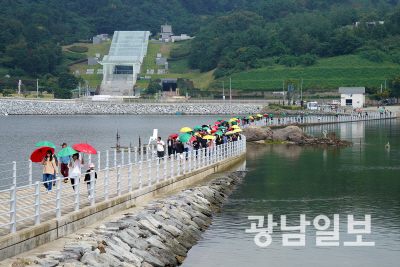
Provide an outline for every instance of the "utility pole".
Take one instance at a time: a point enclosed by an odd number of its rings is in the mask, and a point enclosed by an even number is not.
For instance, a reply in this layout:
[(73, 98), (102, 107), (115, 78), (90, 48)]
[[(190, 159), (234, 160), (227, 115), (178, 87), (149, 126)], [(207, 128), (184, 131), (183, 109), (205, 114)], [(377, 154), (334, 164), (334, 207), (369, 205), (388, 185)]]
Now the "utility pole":
[(89, 83), (86, 79), (86, 100), (88, 100), (88, 89)]
[(38, 78), (37, 80), (37, 98), (39, 98), (38, 91), (39, 88), (43, 88), (45, 86), (39, 86), (38, 83)]
[(385, 91), (386, 89), (386, 78), (385, 80)]
[(224, 102), (225, 101), (224, 88), (224, 81), (222, 81), (223, 85), (223, 95), (222, 93), (223, 97)]
[(284, 80), (283, 82), (283, 106), (284, 104), (285, 99), (284, 92)]
[(301, 101), (302, 99), (302, 89), (303, 79), (302, 77), (301, 84)]
[(231, 78), (229, 76), (230, 82), (230, 103), (232, 99), (231, 90)]

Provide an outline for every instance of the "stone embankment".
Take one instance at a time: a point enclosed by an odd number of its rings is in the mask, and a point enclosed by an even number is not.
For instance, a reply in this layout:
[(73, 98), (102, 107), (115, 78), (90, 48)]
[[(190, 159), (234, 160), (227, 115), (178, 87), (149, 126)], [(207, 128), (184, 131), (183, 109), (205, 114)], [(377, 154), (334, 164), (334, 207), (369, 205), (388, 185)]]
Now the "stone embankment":
[(200, 104), (196, 105), (188, 104), (115, 104), (93, 103), (49, 102), (21, 101), (0, 101), (0, 114), (17, 115), (92, 115), (113, 114), (118, 115), (122, 114), (131, 115), (173, 115), (178, 113), (192, 115), (207, 115), (216, 114), (220, 115), (243, 114), (252, 114), (261, 112), (263, 105), (249, 104), (216, 105)]
[(168, 197), (162, 200), (152, 202), (143, 209), (131, 214), (127, 214), (116, 222), (105, 223), (91, 234), (82, 236), (75, 241), (66, 243), (63, 251), (57, 252), (53, 251), (39, 255), (35, 263), (44, 266), (122, 266), (156, 267), (169, 266), (176, 266), (182, 263), (187, 256), (188, 250), (200, 240), (202, 234), (211, 224), (213, 214), (220, 212), (220, 207), (244, 176), (246, 172), (234, 171), (205, 185), (183, 190), (180, 194)]
[(326, 137), (317, 137), (308, 134), (298, 127), (296, 126), (288, 126), (284, 128), (273, 131), (268, 127), (260, 127), (251, 125), (243, 129), (242, 134), (246, 136), (247, 142), (251, 142), (264, 143), (269, 141), (274, 142), (290, 142), (287, 144), (306, 145), (314, 145), (337, 146), (349, 146), (353, 144), (352, 142), (341, 140), (334, 135)]

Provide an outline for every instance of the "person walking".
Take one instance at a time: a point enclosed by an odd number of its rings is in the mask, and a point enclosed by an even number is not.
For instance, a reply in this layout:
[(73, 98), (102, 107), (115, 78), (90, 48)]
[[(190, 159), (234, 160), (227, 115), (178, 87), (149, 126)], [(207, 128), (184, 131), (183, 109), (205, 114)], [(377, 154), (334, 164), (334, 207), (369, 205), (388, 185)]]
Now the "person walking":
[(175, 140), (170, 136), (169, 136), (167, 141), (168, 151), (168, 155), (170, 158), (171, 154), (173, 154), (173, 148)]
[(44, 167), (43, 168), (43, 180), (45, 188), (48, 190), (48, 194), (52, 189), (52, 182), (54, 174), (54, 173), (58, 174), (58, 169), (56, 165), (55, 159), (52, 154), (52, 150), (47, 150), (46, 155), (47, 156), (42, 159), (41, 163)]
[[(88, 197), (90, 197), (91, 181), (91, 171), (93, 171), (95, 166), (94, 165), (93, 163), (89, 163), (89, 168), (86, 172), (84, 181), (86, 181), (87, 187)], [(95, 179), (97, 179), (97, 174), (95, 171), (94, 174)], [(95, 196), (95, 193), (92, 195)], [(95, 184), (95, 181), (94, 182)]]
[(183, 162), (184, 156), (184, 146), (180, 140), (178, 138), (176, 145), (176, 151), (180, 158), (180, 164), (184, 163)]
[[(70, 155), (62, 157), (60, 157), (58, 158), (60, 167), (61, 167), (61, 174), (62, 174), (64, 178), (64, 182), (67, 183), (69, 174), (69, 170), (68, 165), (69, 162), (72, 158), (72, 156)], [(62, 146), (62, 150), (63, 149), (68, 146), (66, 145), (68, 144), (64, 143), (60, 146)]]
[(75, 153), (72, 158), (69, 162), (69, 168), (71, 184), (74, 190), (75, 190), (75, 185), (80, 182), (81, 168), (83, 167), (84, 163), (84, 159), (82, 159), (82, 162), (79, 158), (79, 153)]
[(161, 140), (161, 137), (158, 137), (157, 142), (157, 157), (163, 159), (164, 157), (165, 149), (165, 145), (164, 141)]

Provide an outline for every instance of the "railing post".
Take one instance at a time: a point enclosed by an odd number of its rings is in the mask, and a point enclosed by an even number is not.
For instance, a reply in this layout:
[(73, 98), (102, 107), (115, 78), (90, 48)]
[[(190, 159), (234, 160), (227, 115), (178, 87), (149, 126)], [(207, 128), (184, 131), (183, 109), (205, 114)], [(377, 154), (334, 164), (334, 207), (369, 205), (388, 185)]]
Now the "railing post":
[(171, 179), (174, 175), (174, 163), (175, 155), (173, 154), (171, 158)]
[[(89, 163), (93, 162), (91, 160), (91, 156), (93, 155), (89, 154), (88, 159), (88, 163)], [(83, 158), (83, 153), (82, 156)]]
[[(150, 146), (150, 143), (146, 148), (146, 160), (147, 162), (149, 158), (149, 154), (150, 148), (149, 150)], [(151, 158), (151, 155), (150, 156)]]
[(77, 179), (76, 177), (75, 180), (76, 184), (75, 182), (74, 198), (74, 211), (78, 211), (79, 209), (79, 187), (80, 181), (79, 177), (80, 179), (79, 175)]
[(210, 163), (210, 159), (211, 155), (210, 151), (210, 147), (207, 147), (206, 150), (207, 163), (207, 167)]
[(164, 158), (164, 180), (168, 179), (167, 178), (167, 168), (168, 156), (165, 155)]
[(106, 168), (109, 168), (109, 152), (107, 149), (106, 154)]
[(141, 145), (140, 150), (141, 161), (143, 161), (143, 157), (144, 159), (143, 155), (144, 149), (143, 151), (143, 146), (142, 147)]
[(138, 161), (137, 160), (137, 151), (138, 153), (137, 148), (136, 146), (134, 149), (134, 159), (135, 157), (134, 161), (136, 165)]
[(90, 173), (90, 187), (89, 191), (90, 195), (90, 204), (91, 206), (95, 205), (95, 177), (94, 170), (91, 170)]
[(132, 165), (133, 165), (131, 161), (129, 164), (129, 172), (128, 181), (129, 183), (128, 188), (129, 192), (132, 192)]
[(131, 147), (129, 147), (128, 150), (128, 161), (130, 165), (131, 162)]
[(118, 167), (117, 166), (117, 151), (115, 147), (114, 152), (114, 168)]
[(186, 151), (182, 154), (184, 155), (183, 162), (183, 172), (181, 173), (185, 174), (186, 172), (186, 159), (187, 161), (186, 155)]
[(191, 150), (187, 153), (189, 153), (188, 162), (189, 166), (188, 171), (191, 172), (192, 170), (192, 163), (193, 151), (195, 150)]
[(35, 188), (35, 225), (39, 225), (40, 223), (40, 198), (41, 193), (40, 188), (40, 182), (38, 181), (36, 181), (34, 186)]
[(17, 162), (15, 161), (13, 161), (13, 184), (16, 188), (17, 184)]
[(121, 165), (118, 165), (117, 170), (117, 195), (120, 196), (121, 196)]
[(152, 179), (151, 174), (152, 174), (151, 171), (151, 160), (152, 162), (151, 157), (148, 161), (148, 186), (151, 186), (152, 183), (151, 182)]
[(96, 152), (98, 153), (97, 156), (98, 161), (97, 168), (99, 170), (101, 170), (101, 155), (100, 151)]
[(180, 153), (178, 154), (177, 155), (177, 176), (181, 175), (180, 174), (180, 161), (181, 153)]
[(139, 189), (143, 188), (142, 187), (142, 179), (143, 165), (143, 161), (140, 161), (139, 166)]
[(32, 169), (32, 162), (33, 161), (29, 160), (29, 184), (32, 184), (32, 174), (33, 176)]
[[(108, 200), (109, 198), (109, 167), (107, 166), (105, 170), (104, 188), (105, 198), (105, 200)], [(108, 155), (108, 150), (107, 153)]]
[(161, 158), (157, 158), (159, 159), (156, 159), (156, 183), (160, 182), (159, 181), (159, 167)]
[(61, 217), (61, 192), (62, 178), (60, 177), (59, 176), (56, 180), (56, 217)]
[(124, 149), (122, 149), (121, 152), (121, 166), (124, 166)]

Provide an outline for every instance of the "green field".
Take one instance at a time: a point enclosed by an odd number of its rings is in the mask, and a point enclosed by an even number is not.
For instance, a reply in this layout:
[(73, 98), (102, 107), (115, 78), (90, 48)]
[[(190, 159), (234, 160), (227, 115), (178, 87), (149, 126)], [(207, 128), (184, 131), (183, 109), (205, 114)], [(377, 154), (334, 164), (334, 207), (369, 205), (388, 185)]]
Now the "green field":
[[(325, 88), (331, 86), (335, 88), (343, 86), (375, 86), (379, 87), (385, 83), (385, 79), (389, 79), (392, 74), (400, 74), (400, 65), (392, 63), (377, 63), (361, 58), (356, 55), (349, 55), (332, 58), (320, 59), (315, 65), (308, 67), (302, 67), (300, 66), (291, 68), (279, 65), (258, 69), (248, 71), (232, 75), (232, 88), (236, 89), (251, 90), (280, 90), (284, 79), (295, 79), (299, 81), (303, 78), (303, 88), (307, 89), (314, 85), (323, 85)], [(214, 82), (212, 85), (216, 87), (221, 87), (220, 83)]]
[(158, 65), (157, 67), (156, 62), (157, 53), (160, 53), (160, 50), (162, 45), (160, 44), (150, 44), (149, 42), (148, 47), (146, 57), (144, 58), (142, 68), (142, 73), (145, 74), (148, 68), (149, 69), (154, 69), (156, 74), (158, 69), (164, 69), (164, 66)]

